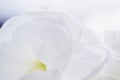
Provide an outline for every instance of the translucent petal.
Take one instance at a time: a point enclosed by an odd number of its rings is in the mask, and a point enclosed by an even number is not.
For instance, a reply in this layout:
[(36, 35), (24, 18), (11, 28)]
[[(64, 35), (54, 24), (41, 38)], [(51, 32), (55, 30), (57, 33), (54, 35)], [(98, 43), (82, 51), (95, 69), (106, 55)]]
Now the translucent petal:
[(63, 74), (63, 80), (85, 80), (83, 79), (88, 80), (85, 78), (87, 78), (93, 75), (98, 71), (99, 71), (100, 68), (104, 66), (102, 65), (104, 65), (106, 60), (106, 56), (108, 52), (105, 48), (104, 50), (104, 46), (103, 48), (101, 44), (100, 46), (100, 42), (99, 40), (96, 36), (94, 32), (90, 32), (92, 31), (88, 29), (85, 29), (85, 31), (81, 37), (82, 38), (78, 41), (75, 41), (73, 44), (73, 54), (70, 62), (67, 69), (66, 70)]
[[(68, 62), (70, 58), (71, 50), (71, 43), (72, 43), (70, 39), (68, 38), (71, 36), (69, 36), (72, 32), (72, 37), (73, 39), (77, 39), (80, 38), (83, 28), (80, 22), (76, 19), (71, 16), (65, 15), (61, 13), (57, 12), (47, 11), (41, 11), (36, 13), (30, 14), (26, 14), (23, 16), (16, 17), (12, 19), (5, 23), (3, 27), (2, 28), (2, 33), (5, 32), (5, 40), (10, 37), (11, 39), (13, 32), (17, 37), (13, 38), (15, 44), (16, 42), (19, 45), (23, 46), (23, 44), (28, 43), (32, 51), (33, 48), (33, 53), (37, 53), (37, 57), (40, 57), (40, 60), (47, 64), (47, 68), (50, 69), (54, 69), (59, 68), (60, 72), (61, 70), (63, 71)], [(32, 26), (31, 28), (27, 26), (27, 28), (24, 28), (28, 31), (27, 32), (21, 28), (17, 31), (14, 33), (14, 32), (17, 28), (19, 29), (19, 27), (23, 27), (22, 24), (31, 23), (32, 21), (31, 20), (35, 21), (33, 20), (37, 19), (41, 21), (39, 22), (46, 22), (43, 24), (47, 24), (47, 26), (51, 25), (51, 26), (55, 23), (54, 27), (55, 26), (58, 25), (63, 29), (59, 31), (59, 29), (52, 27), (48, 27), (48, 29), (45, 27), (46, 30), (42, 29), (40, 33), (38, 28), (37, 32)], [(38, 37), (38, 34), (42, 34), (40, 35)], [(48, 53), (47, 56), (46, 55), (46, 53)], [(39, 53), (40, 55), (40, 56), (38, 55)], [(31, 22), (29, 22), (30, 20)], [(44, 27), (43, 25), (42, 27)], [(33, 28), (33, 32), (32, 30)], [(18, 36), (17, 34), (18, 32)], [(20, 46), (19, 48), (21, 48)], [(43, 57), (44, 55), (45, 57)], [(7, 35), (8, 34), (10, 35)], [(53, 38), (54, 37), (56, 38)], [(44, 45), (46, 46), (43, 46)]]
[(31, 19), (25, 16), (16, 16), (12, 18), (5, 22), (5, 23), (2, 27), (0, 31), (0, 39), (1, 43), (3, 41), (9, 41), (12, 37), (13, 34), (17, 27), (18, 29), (19, 25), (21, 25), (25, 22), (32, 20)]
[(57, 71), (45, 71), (47, 72), (36, 71), (36, 72), (29, 74), (18, 80), (61, 80), (59, 75)]
[[(98, 54), (105, 53), (107, 52), (102, 49), (97, 48), (93, 47), (90, 47), (86, 48), (83, 44), (83, 47), (82, 45), (78, 47), (77, 45), (76, 49), (77, 50), (73, 52), (76, 53), (76, 54), (72, 56), (70, 63), (68, 66), (68, 67), (63, 76), (64, 80), (69, 79), (67, 80), (72, 80), (76, 79), (74, 80), (79, 80), (83, 78), (89, 77), (89, 75), (94, 75), (94, 71), (97, 69), (99, 69), (99, 66), (102, 67), (101, 65), (103, 65), (103, 63), (105, 60), (105, 56), (100, 55)], [(82, 46), (82, 47), (81, 49), (81, 46)]]
[(41, 11), (29, 13), (24, 15), (25, 16), (26, 16), (33, 19), (40, 19), (45, 20), (45, 19), (49, 20), (53, 19), (51, 20), (58, 20), (56, 21), (58, 24), (62, 22), (63, 23), (64, 21), (64, 25), (68, 25), (66, 26), (62, 26), (65, 27), (70, 30), (70, 31), (72, 35), (73, 39), (79, 39), (81, 35), (82, 31), (83, 33), (84, 26), (82, 22), (76, 18), (71, 15), (67, 13), (64, 13), (55, 11), (47, 10), (43, 10), (45, 11)]
[(24, 44), (28, 44), (28, 45), (36, 56), (37, 56), (38, 59), (47, 65), (48, 70), (51, 69), (60, 69), (58, 70), (63, 71), (67, 65), (68, 62), (70, 58), (72, 52), (71, 49), (72, 51), (72, 46), (71, 37), (68, 30), (63, 27), (67, 25), (65, 25), (61, 22), (62, 23), (55, 23), (57, 22), (57, 18), (56, 20), (52, 20), (52, 19), (48, 21), (46, 19), (45, 21), (40, 19), (37, 19), (30, 22), (26, 23), (25, 23), (15, 31), (13, 39), (13, 41), (17, 42), (19, 44), (21, 41), (21, 45)]
[(12, 42), (8, 42), (10, 43), (4, 43), (0, 44), (0, 79), (3, 80), (16, 80), (27, 73), (27, 71), (34, 67), (34, 65), (33, 65), (35, 60), (36, 60), (34, 56), (31, 54), (30, 54), (31, 52), (29, 48), (24, 45), (26, 44), (22, 45), (22, 46)]
[[(10, 37), (11, 39), (12, 34), (16, 29), (17, 27), (21, 27), (18, 25), (21, 25), (26, 22), (31, 21), (33, 19), (40, 19), (38, 18), (42, 19), (46, 19), (50, 20), (51, 19), (55, 19), (56, 21), (56, 18), (58, 22), (62, 22), (61, 21), (62, 18), (62, 20), (64, 19), (66, 25), (70, 25), (67, 27), (69, 27), (72, 34), (74, 38), (80, 38), (77, 36), (80, 36), (83, 29), (83, 24), (78, 20), (72, 16), (67, 14), (64, 14), (60, 12), (52, 11), (38, 11), (40, 12), (35, 12), (29, 13), (19, 16), (14, 17), (10, 19), (6, 22), (5, 23), (2, 27), (0, 34), (2, 33), (3, 34), (2, 38), (5, 40), (9, 39)], [(5, 39), (3, 38), (4, 36), (5, 38)], [(59, 18), (59, 21), (58, 20)]]
[(120, 53), (120, 35), (119, 37), (120, 31), (105, 31), (105, 38), (104, 36), (105, 40), (105, 41), (108, 46), (109, 47), (113, 50), (118, 53)]
[[(14, 36), (13, 40), (19, 45), (21, 45), (28, 44), (28, 45), (32, 51), (39, 59), (41, 61), (47, 65), (48, 70), (51, 69), (59, 69), (61, 73), (65, 68), (70, 58), (72, 48), (71, 45), (71, 38), (70, 34), (72, 34), (72, 40), (78, 41), (76, 42), (78, 43), (73, 43), (73, 55), (70, 63), (68, 67), (68, 68), (64, 74), (64, 75), (68, 77), (64, 78), (65, 79), (71, 80), (74, 79), (79, 79), (84, 77), (90, 73), (91, 71), (92, 70), (100, 65), (104, 60), (104, 54), (102, 53), (106, 53), (101, 47), (99, 53), (96, 49), (96, 45), (98, 47), (100, 47), (98, 38), (94, 35), (93, 37), (93, 32), (91, 36), (91, 31), (86, 29), (83, 25), (80, 24), (82, 23), (73, 17), (59, 13), (48, 11), (41, 12), (28, 14), (26, 16), (33, 19), (31, 21), (25, 22), (19, 26), (15, 32), (14, 31)], [(81, 74), (82, 76), (78, 75)]]

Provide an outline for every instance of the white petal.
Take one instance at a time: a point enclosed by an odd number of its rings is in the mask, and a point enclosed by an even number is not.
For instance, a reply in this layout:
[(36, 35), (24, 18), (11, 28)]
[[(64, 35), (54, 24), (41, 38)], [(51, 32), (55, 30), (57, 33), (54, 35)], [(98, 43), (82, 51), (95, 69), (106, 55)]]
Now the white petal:
[[(15, 29), (21, 27), (20, 25), (24, 24), (25, 23), (26, 25), (26, 22), (30, 23), (32, 23), (28, 21), (34, 20), (36, 19), (41, 20), (40, 22), (44, 21), (45, 19), (47, 26), (50, 20), (51, 23), (52, 21), (52, 25), (50, 24), (52, 26), (55, 22), (55, 26), (59, 26), (58, 25), (63, 28), (63, 31), (60, 32), (55, 31), (55, 33), (57, 32), (57, 35), (52, 35), (55, 34), (50, 31), (49, 30), (51, 27), (46, 30), (41, 32), (40, 33), (42, 35), (39, 35), (40, 37), (37, 36), (39, 33), (39, 31), (31, 35), (35, 36), (33, 37), (29, 36), (29, 39), (28, 36), (26, 37), (25, 36), (20, 38), (19, 38), (18, 37), (16, 41), (18, 40), (18, 45), (20, 45), (19, 41), (18, 39), (22, 39), (22, 43), (26, 43), (24, 41), (26, 40), (29, 44), (30, 42), (30, 46), (33, 50), (34, 48), (35, 53), (53, 53), (53, 54), (57, 55), (61, 53), (65, 53), (67, 54), (63, 54), (60, 56), (56, 57), (56, 58), (60, 58), (60, 61), (56, 61), (56, 59), (54, 60), (53, 58), (52, 62), (56, 63), (54, 65), (48, 64), (49, 65), (53, 67), (54, 68), (58, 67), (59, 66), (59, 67), (63, 68), (62, 67), (66, 66), (66, 65), (68, 61), (67, 57), (68, 58), (70, 58), (71, 48), (71, 41), (67, 40), (69, 34), (72, 33), (72, 38), (75, 39), (79, 39), (80, 34), (81, 35), (83, 28), (81, 24), (78, 20), (71, 16), (66, 15), (62, 13), (50, 11), (39, 11), (41, 12), (30, 13), (23, 15), (25, 16), (20, 16), (16, 18), (14, 18), (10, 20), (3, 26), (2, 30), (8, 34), (9, 33), (14, 33)], [(26, 33), (28, 35), (29, 33), (30, 36), (31, 34), (32, 32), (32, 31), (28, 33), (25, 31), (25, 33), (21, 28), (20, 35), (23, 35)], [(42, 41), (44, 41), (44, 42), (46, 46), (45, 46), (41, 48), (41, 42), (43, 46), (43, 43), (38, 40), (41, 39), (42, 37)], [(52, 38), (49, 36), (53, 36), (51, 35), (56, 36), (57, 36), (55, 40), (54, 38), (52, 42)], [(47, 54), (47, 58), (52, 58), (54, 56), (51, 56)], [(43, 54), (42, 58), (40, 58), (42, 61), (44, 55)], [(6, 38), (9, 38), (8, 35), (4, 35), (7, 36)], [(28, 27), (27, 26), (26, 30), (27, 30), (27, 27), (28, 29), (29, 32), (29, 28)], [(41, 51), (39, 52), (38, 49), (44, 51)], [(65, 65), (61, 65), (60, 67), (60, 64), (64, 64)], [(17, 35), (15, 32), (16, 36), (19, 36), (19, 35)], [(51, 43), (55, 43), (53, 44), (51, 46)], [(49, 41), (47, 44), (46, 41)], [(58, 29), (54, 29), (52, 30), (56, 30)], [(12, 35), (10, 34), (10, 38)], [(47, 36), (47, 38), (45, 37), (43, 36)], [(57, 46), (59, 45), (59, 47), (55, 47)], [(34, 29), (33, 33), (35, 31)], [(47, 32), (48, 29), (49, 32)], [(50, 35), (47, 34), (51, 33), (50, 34)], [(54, 54), (56, 53), (58, 53), (58, 54)], [(47, 59), (48, 62), (49, 59)], [(67, 38), (66, 36), (67, 33)], [(61, 36), (60, 38), (58, 37)], [(31, 40), (30, 37), (32, 38)], [(63, 38), (65, 37), (66, 39)], [(50, 37), (50, 42), (49, 40)], [(69, 57), (68, 55), (69, 52)], [(62, 32), (62, 34), (60, 33)], [(25, 38), (25, 40), (23, 39)], [(4, 39), (6, 40), (8, 39)], [(32, 40), (33, 39), (35, 40)], [(49, 47), (46, 47), (47, 46)], [(56, 66), (55, 65), (58, 65)]]
[(1, 43), (3, 41), (9, 41), (12, 37), (13, 34), (16, 29), (25, 22), (32, 20), (31, 19), (25, 16), (16, 16), (12, 18), (5, 22), (5, 23), (2, 27), (0, 31), (0, 39)]
[(81, 37), (81, 39), (80, 40), (73, 43), (74, 44), (73, 49), (73, 54), (69, 65), (68, 66), (67, 70), (63, 73), (63, 80), (81, 80), (89, 77), (95, 74), (97, 70), (98, 70), (104, 65), (106, 60), (107, 50), (104, 49), (100, 43), (101, 43), (97, 37), (96, 36), (94, 32), (90, 32), (92, 31), (86, 28), (85, 31)]
[(29, 74), (18, 80), (61, 80), (59, 75), (57, 71), (49, 71), (45, 72), (37, 71), (36, 72)]
[(119, 36), (120, 32), (120, 31), (105, 31), (105, 38), (104, 36), (105, 40), (105, 41), (108, 46), (109, 47), (113, 50), (118, 53), (120, 52), (120, 34)]
[(107, 52), (102, 49), (95, 47), (90, 47), (89, 45), (89, 47), (82, 45), (84, 46), (80, 45), (82, 46), (77, 46), (74, 52), (75, 53), (77, 54), (73, 54), (72, 58), (69, 65), (68, 66), (67, 70), (65, 71), (63, 76), (64, 80), (68, 79), (69, 80), (78, 80), (91, 76), (89, 75), (94, 75), (95, 73), (94, 74), (95, 70), (96, 70), (103, 66), (104, 64), (105, 58), (104, 54), (103, 56), (98, 54), (105, 53)]
[[(63, 15), (56, 13), (54, 14), (48, 11), (47, 13), (45, 12), (42, 13), (42, 17), (43, 15), (45, 16), (41, 18), (40, 13), (42, 12), (35, 14), (31, 14), (27, 16), (31, 17), (32, 15), (32, 19), (34, 17), (33, 21), (28, 22), (23, 24), (23, 25), (21, 24), (14, 34), (15, 34), (13, 39), (19, 44), (20, 41), (21, 45), (24, 43), (29, 44), (30, 47), (40, 60), (47, 64), (48, 68), (52, 69), (60, 68), (60, 72), (66, 66), (69, 60), (71, 51), (71, 47), (70, 32), (72, 35), (72, 39), (75, 40), (80, 40), (80, 43), (82, 43), (85, 45), (81, 45), (81, 44), (76, 47), (78, 51), (75, 51), (76, 54), (73, 57), (70, 64), (71, 64), (73, 68), (70, 67), (70, 75), (72, 74), (73, 76), (68, 77), (72, 79), (79, 78), (77, 79), (81, 78), (79, 76), (81, 75), (75, 75), (78, 74), (81, 70), (83, 73), (84, 74), (80, 73), (84, 76), (88, 74), (94, 67), (99, 66), (99, 62), (103, 61), (103, 57), (102, 59), (100, 55), (97, 55), (105, 52), (100, 52), (94, 51), (96, 44), (100, 45), (98, 40), (97, 37), (94, 37), (89, 34), (89, 31), (84, 30), (84, 33), (83, 30), (83, 25), (77, 20), (70, 17), (66, 17), (66, 15), (63, 16)], [(73, 75), (74, 71), (72, 71), (74, 67), (76, 68), (79, 64), (80, 65), (78, 68), (80, 69), (76, 71), (74, 75)], [(81, 69), (81, 63), (83, 64), (85, 60), (86, 63)], [(81, 47), (87, 47), (82, 50)], [(82, 59), (81, 62), (80, 62), (77, 60)], [(80, 46), (80, 50), (79, 48), (78, 46)], [(91, 47), (92, 45), (92, 49), (91, 51)], [(88, 65), (88, 66), (87, 68), (86, 65)], [(92, 66), (89, 67), (89, 65), (90, 65)], [(49, 17), (47, 16), (48, 14), (49, 16)], [(82, 32), (82, 37), (81, 35)], [(97, 57), (97, 62), (96, 60)], [(84, 70), (82, 69), (85, 68)], [(74, 62), (75, 64), (73, 64)], [(75, 66), (73, 65), (77, 65)], [(68, 71), (67, 73), (69, 73)], [(90, 36), (87, 36), (88, 35)], [(84, 53), (81, 53), (82, 52)]]
[(4, 43), (0, 44), (0, 80), (16, 80), (27, 73), (29, 69), (30, 70), (34, 65), (32, 64), (34, 61), (34, 57), (30, 54), (26, 54), (30, 52), (31, 51), (27, 49), (29, 48), (23, 46), (21, 47), (20, 45), (16, 45), (16, 44), (9, 42), (11, 43)]
[(56, 23), (57, 18), (56, 20), (44, 20), (46, 21), (39, 19), (26, 23), (23, 23), (25, 24), (20, 26), (22, 27), (20, 27), (15, 31), (13, 40), (19, 43), (20, 41), (22, 44), (26, 44), (25, 43), (29, 45), (29, 46), (33, 52), (39, 59), (40, 60), (46, 64), (48, 69), (59, 69), (60, 71), (64, 69), (66, 66), (70, 58), (72, 52), (71, 49), (72, 51), (72, 46), (71, 37), (68, 30), (63, 27), (67, 25), (64, 25), (64, 23)]
[[(5, 22), (5, 23), (2, 27), (1, 32), (0, 30), (0, 35), (1, 39), (0, 40), (4, 39), (3, 40), (5, 41), (9, 39), (9, 37), (10, 39), (13, 33), (16, 29), (16, 28), (21, 26), (18, 26), (24, 24), (24, 23), (32, 20), (33, 19), (37, 19), (39, 18), (44, 19), (42, 18), (51, 19), (55, 19), (56, 21), (56, 18), (59, 18), (59, 22), (60, 22), (60, 18), (64, 19), (66, 25), (70, 25), (68, 27), (70, 28), (70, 32), (71, 31), (74, 38), (78, 38), (78, 36), (80, 36), (83, 29), (83, 24), (78, 20), (72, 16), (67, 14), (64, 14), (60, 12), (52, 11), (38, 11), (40, 12), (35, 12), (29, 13), (19, 16), (14, 17)], [(5, 38), (5, 39), (3, 38), (4, 36)], [(2, 32), (2, 37), (1, 35)]]
[(26, 16), (33, 19), (40, 19), (45, 20), (45, 19), (49, 20), (53, 19), (52, 20), (56, 21), (56, 23), (60, 24), (62, 22), (63, 23), (64, 21), (64, 25), (68, 25), (66, 26), (62, 26), (65, 27), (70, 30), (70, 31), (72, 35), (73, 39), (79, 39), (81, 35), (82, 31), (83, 33), (84, 26), (82, 22), (76, 18), (71, 15), (67, 13), (64, 13), (55, 11), (47, 10), (43, 10), (45, 11), (40, 11), (26, 14), (23, 16)]

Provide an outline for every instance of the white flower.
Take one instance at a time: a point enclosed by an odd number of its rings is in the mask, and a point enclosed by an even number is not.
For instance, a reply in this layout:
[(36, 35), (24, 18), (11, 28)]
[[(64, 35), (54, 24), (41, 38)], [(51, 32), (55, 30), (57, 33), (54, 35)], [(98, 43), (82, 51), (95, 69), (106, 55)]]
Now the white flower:
[(104, 63), (106, 59), (107, 50), (104, 49), (101, 44), (99, 40), (96, 36), (94, 32), (93, 32), (89, 29), (85, 27), (77, 20), (73, 17), (68, 15), (57, 12), (51, 11), (42, 11), (34, 13), (29, 13), (25, 15), (15, 17), (7, 21), (3, 26), (0, 32), (0, 80), (33, 80), (37, 79), (48, 80), (55, 80), (60, 79), (59, 76), (60, 76), (62, 80), (78, 80), (88, 78), (93, 75), (94, 75), (96, 70), (100, 70), (99, 69)]

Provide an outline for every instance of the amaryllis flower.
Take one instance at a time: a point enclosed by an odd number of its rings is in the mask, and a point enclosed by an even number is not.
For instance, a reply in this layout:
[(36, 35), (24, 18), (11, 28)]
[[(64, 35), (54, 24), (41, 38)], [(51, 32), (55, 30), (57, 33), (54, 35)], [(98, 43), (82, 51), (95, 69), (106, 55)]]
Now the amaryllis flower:
[(0, 80), (53, 80), (60, 80), (58, 79), (67, 80), (78, 80), (87, 79), (96, 73), (96, 71), (100, 69), (104, 64), (106, 60), (106, 55), (108, 52), (107, 50), (103, 48), (99, 40), (93, 31), (86, 27), (78, 20), (70, 15), (52, 11), (39, 11), (41, 12), (30, 13), (19, 16), (14, 17), (7, 21), (2, 27), (0, 31)]

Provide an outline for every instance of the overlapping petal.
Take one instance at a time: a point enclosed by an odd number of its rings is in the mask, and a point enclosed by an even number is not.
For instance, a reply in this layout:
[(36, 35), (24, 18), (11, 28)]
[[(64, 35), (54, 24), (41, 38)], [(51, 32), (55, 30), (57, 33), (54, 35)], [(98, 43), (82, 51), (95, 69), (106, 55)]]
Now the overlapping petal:
[(101, 42), (99, 40), (93, 30), (92, 32), (89, 28), (85, 28), (82, 35), (80, 36), (81, 38), (80, 40), (76, 40), (73, 44), (74, 44), (73, 47), (73, 53), (70, 63), (68, 67), (64, 73), (63, 76), (63, 80), (84, 80), (84, 79), (86, 80), (90, 78), (91, 76), (95, 75), (97, 71), (98, 71), (105, 65), (107, 57), (106, 57), (108, 53), (108, 50), (103, 47)]
[[(15, 59), (13, 57), (13, 60), (19, 59), (19, 54), (22, 53), (21, 55), (26, 55), (21, 57), (24, 58), (25, 58), (25, 62), (28, 61), (32, 61), (32, 59), (27, 59), (27, 55), (25, 54), (29, 54), (28, 56), (32, 54), (32, 56), (36, 55), (35, 56), (46, 64), (49, 71), (49, 67), (51, 69), (57, 69), (60, 71), (67, 65), (69, 58), (70, 60), (71, 50), (72, 50), (71, 47), (72, 44), (69, 33), (65, 32), (65, 30), (64, 29), (60, 29), (57, 27), (54, 26), (62, 26), (61, 24), (59, 25), (57, 24), (53, 25), (49, 24), (45, 25), (41, 24), (43, 25), (35, 24), (39, 26), (34, 27), (34, 19), (33, 21), (33, 25), (29, 27), (25, 25), (25, 22), (28, 22), (29, 18), (23, 18), (23, 16), (19, 17), (16, 17), (7, 22), (3, 27), (0, 34), (4, 36), (1, 36), (1, 42), (9, 41), (9, 40), (14, 42), (16, 46), (14, 48), (16, 54)], [(19, 73), (19, 68), (16, 68), (18, 63), (20, 63), (21, 62), (15, 63), (15, 65), (11, 64), (11, 63), (13, 62), (8, 60), (8, 64), (9, 62), (10, 64), (6, 65), (8, 66), (12, 66), (13, 68), (15, 67), (14, 71), (11, 71), (11, 69), (7, 72), (9, 72), (8, 75), (7, 76), (11, 76), (11, 78), (7, 77), (12, 80), (16, 79), (21, 76)], [(17, 71), (18, 75), (19, 76), (12, 77)], [(6, 68), (3, 69), (1, 68), (4, 71), (1, 71), (6, 73), (5, 70)], [(38, 20), (37, 24), (42, 22)], [(31, 50), (28, 50), (29, 52), (26, 51), (29, 46), (29, 49)], [(3, 80), (7, 80), (5, 76), (3, 79)], [(8, 56), (8, 59), (11, 58), (12, 57)], [(6, 63), (3, 61), (1, 61), (1, 63)], [(6, 55), (10, 53), (6, 52)], [(1, 75), (6, 75), (2, 73), (1, 73)], [(28, 70), (24, 70), (23, 68), (23, 71), (27, 71)], [(10, 46), (14, 46), (13, 44)], [(3, 57), (3, 59), (7, 59)], [(24, 76), (24, 72), (22, 73)], [(3, 53), (0, 54), (4, 54), (4, 51)], [(29, 23), (31, 23), (30, 20)], [(32, 24), (27, 24), (30, 25)], [(7, 34), (4, 33), (6, 32)], [(1, 50), (3, 49), (2, 47)], [(12, 51), (11, 54), (13, 53)], [(9, 75), (10, 74), (11, 72), (11, 75)], [(11, 25), (11, 29), (10, 27)], [(21, 25), (21, 29), (20, 27)], [(47, 25), (47, 29), (46, 27)], [(17, 55), (18, 53), (18, 57)], [(4, 64), (3, 66), (5, 66)], [(29, 69), (28, 67), (27, 69)], [(22, 70), (20, 72), (21, 73)], [(31, 18), (30, 19), (31, 21)], [(25, 21), (26, 20), (28, 21)], [(59, 69), (58, 68), (59, 66)]]
[[(46, 11), (41, 11), (39, 12), (33, 13), (29, 13), (25, 15), (14, 18), (7, 22), (3, 27), (1, 31), (0, 35), (4, 35), (0, 38), (3, 38), (3, 41), (8, 41), (8, 40), (12, 41), (12, 46), (15, 46), (13, 52), (15, 49), (15, 54), (17, 55), (14, 60), (18, 59), (19, 61), (19, 54), (23, 59), (24, 57), (23, 61), (35, 61), (32, 59), (34, 55), (36, 57), (35, 58), (42, 62), (47, 66), (47, 70), (59, 70), (57, 71), (64, 74), (60, 75), (62, 76), (63, 80), (75, 80), (84, 79), (85, 77), (89, 77), (92, 71), (95, 72), (93, 71), (99, 70), (102, 64), (103, 66), (106, 59), (107, 50), (102, 46), (99, 40), (96, 36), (95, 33), (86, 27), (83, 26), (80, 21), (71, 16), (66, 15), (58, 12)], [(40, 71), (39, 73), (31, 74), (32, 75), (26, 77), (22, 80), (32, 78), (34, 79), (38, 77), (39, 80), (39, 76), (36, 76), (40, 73), (42, 75)], [(20, 69), (17, 68), (14, 66), (17, 69), (13, 69), (16, 71), (18, 70), (18, 74)], [(14, 71), (10, 71), (8, 72), (13, 72), (15, 75)], [(7, 50), (6, 54), (9, 54)], [(5, 61), (1, 61), (2, 64)], [(8, 61), (9, 64), (12, 61)], [(24, 70), (22, 71), (28, 71), (26, 70), (22, 69)], [(0, 51), (2, 51), (2, 47), (1, 49)], [(22, 53), (22, 57), (21, 55), (20, 53)], [(8, 56), (8, 58), (12, 58), (10, 57)], [(92, 73), (93, 75), (96, 73)], [(8, 79), (4, 79), (2, 80), (6, 80)], [(9, 35), (6, 34), (10, 33), (9, 34)], [(48, 73), (44, 74), (47, 75), (47, 74)], [(13, 53), (12, 51), (11, 54)], [(31, 57), (26, 57), (29, 56)], [(25, 72), (21, 73), (22, 74)]]

